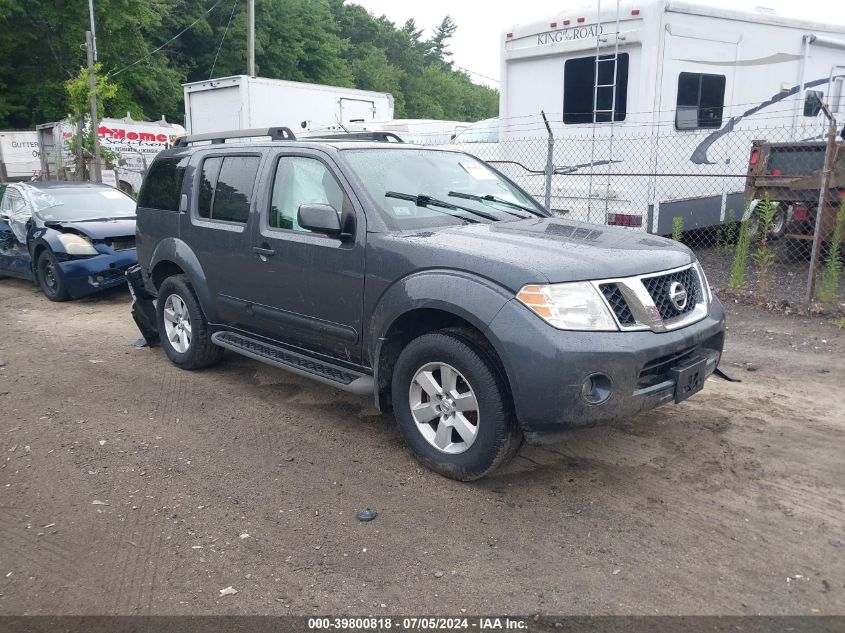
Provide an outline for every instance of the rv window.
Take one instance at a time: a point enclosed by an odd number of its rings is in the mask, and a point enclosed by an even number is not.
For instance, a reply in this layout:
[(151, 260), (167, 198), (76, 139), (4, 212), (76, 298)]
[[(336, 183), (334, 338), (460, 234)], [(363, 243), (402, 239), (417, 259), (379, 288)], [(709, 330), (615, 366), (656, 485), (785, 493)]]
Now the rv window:
[(821, 106), (823, 99), (823, 92), (811, 90), (806, 92), (803, 116), (808, 117), (816, 117), (821, 111)]
[[(569, 124), (593, 123), (595, 116), (595, 122), (610, 122), (613, 108), (613, 121), (622, 121), (626, 119), (629, 58), (628, 53), (621, 53), (614, 63), (614, 55), (593, 56), (566, 60), (564, 68), (564, 89), (563, 122)], [(613, 102), (615, 76), (615, 105)], [(595, 80), (598, 69), (598, 81)]]
[(679, 76), (678, 85), (676, 119), (676, 128), (680, 130), (704, 128), (719, 128), (722, 124), (726, 76), (683, 72)]

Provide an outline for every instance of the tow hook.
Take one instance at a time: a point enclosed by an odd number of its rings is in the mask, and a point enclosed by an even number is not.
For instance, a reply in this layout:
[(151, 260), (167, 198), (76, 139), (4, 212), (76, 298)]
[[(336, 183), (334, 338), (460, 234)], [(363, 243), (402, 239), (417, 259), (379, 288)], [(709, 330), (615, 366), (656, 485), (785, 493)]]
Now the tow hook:
[(718, 367), (713, 371), (714, 375), (719, 377), (726, 381), (734, 383), (740, 383), (743, 381), (740, 379), (733, 378), (727, 374), (722, 370)]

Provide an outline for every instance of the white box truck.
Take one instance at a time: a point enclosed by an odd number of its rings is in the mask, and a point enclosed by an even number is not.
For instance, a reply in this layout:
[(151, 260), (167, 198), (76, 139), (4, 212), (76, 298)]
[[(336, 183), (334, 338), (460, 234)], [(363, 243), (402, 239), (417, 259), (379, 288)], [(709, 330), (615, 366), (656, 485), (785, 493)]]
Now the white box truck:
[(39, 173), (41, 166), (37, 132), (33, 130), (9, 130), (0, 132), (0, 182), (29, 180)]
[(393, 119), (394, 101), (392, 94), (314, 84), (239, 75), (183, 84), (185, 108), (185, 125), (188, 135), (231, 130), (283, 126), (291, 128), (294, 132), (341, 123), (360, 123)]
[[(840, 122), (845, 111), (845, 27), (818, 20), (787, 18), (765, 10), (743, 11), (678, 0), (608, 0), (586, 6), (570, 5), (548, 19), (514, 27), (502, 33), (500, 109), (500, 150), (504, 161), (534, 162), (529, 167), (542, 173), (547, 150), (547, 129), (539, 114), (546, 111), (554, 135), (556, 175), (551, 179), (550, 206), (574, 219), (641, 228), (658, 234), (670, 234), (674, 217), (682, 216), (684, 229), (717, 225), (745, 208), (744, 178), (753, 139), (794, 140), (820, 138), (828, 128), (816, 100), (825, 102)], [(545, 176), (514, 176), (542, 200), (544, 196)]]

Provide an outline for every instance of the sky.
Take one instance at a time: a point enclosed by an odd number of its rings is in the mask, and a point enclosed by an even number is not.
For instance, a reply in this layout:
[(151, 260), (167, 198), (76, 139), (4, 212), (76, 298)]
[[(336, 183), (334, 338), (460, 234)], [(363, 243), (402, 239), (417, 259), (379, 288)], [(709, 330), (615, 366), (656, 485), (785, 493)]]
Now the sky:
[[(459, 27), (450, 47), (454, 64), (468, 71), (476, 82), (498, 87), (501, 33), (512, 26), (552, 17), (572, 7), (585, 6), (585, 0), (564, 1), (556, 0), (347, 0), (365, 7), (377, 16), (384, 15), (399, 26), (412, 16), (428, 37), (445, 15), (449, 14)], [(716, 0), (700, 0), (719, 6), (738, 8), (768, 7), (783, 15), (790, 15), (821, 22), (843, 22), (842, 0)]]

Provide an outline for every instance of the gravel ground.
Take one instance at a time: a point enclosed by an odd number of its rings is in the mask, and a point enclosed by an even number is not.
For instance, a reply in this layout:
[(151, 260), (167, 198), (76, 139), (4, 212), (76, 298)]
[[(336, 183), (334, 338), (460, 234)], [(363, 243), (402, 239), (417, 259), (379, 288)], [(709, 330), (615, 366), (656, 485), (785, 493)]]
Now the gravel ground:
[[(421, 469), (404, 448), (390, 416), (377, 414), (368, 399), (351, 396), (232, 354), (211, 370), (189, 373), (171, 366), (160, 349), (137, 349), (125, 291), (67, 304), (50, 304), (29, 284), (5, 279), (0, 282), (0, 449), (0, 614), (401, 614), (405, 613), (628, 614), (845, 614), (845, 395), (845, 333), (827, 321), (763, 312), (731, 302), (729, 337), (723, 367), (744, 380), (740, 385), (715, 380), (691, 400), (610, 427), (578, 431), (553, 448), (525, 447), (509, 466), (481, 482), (461, 485)], [(369, 507), (379, 512), (372, 523), (358, 523), (355, 513)], [(221, 597), (220, 590), (232, 586), (238, 593)]]

